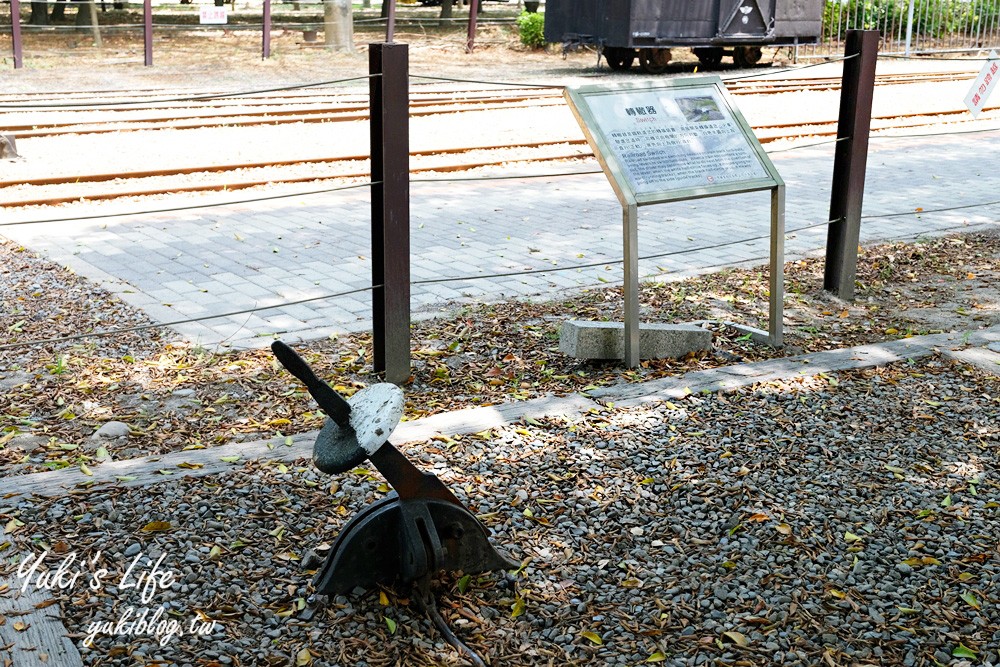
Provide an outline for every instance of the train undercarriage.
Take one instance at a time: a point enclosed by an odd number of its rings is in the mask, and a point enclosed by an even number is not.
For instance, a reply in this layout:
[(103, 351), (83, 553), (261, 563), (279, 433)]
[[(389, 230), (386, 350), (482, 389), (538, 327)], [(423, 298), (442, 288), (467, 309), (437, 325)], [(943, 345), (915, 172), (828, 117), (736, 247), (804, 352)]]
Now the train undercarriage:
[[(601, 53), (612, 70), (621, 71), (630, 69), (637, 60), (641, 70), (650, 74), (659, 74), (665, 72), (672, 57), (671, 48), (649, 48), (603, 47)], [(752, 67), (762, 59), (762, 50), (760, 46), (751, 45), (726, 48), (720, 46), (696, 47), (691, 50), (704, 66), (718, 66), (725, 57), (730, 56), (738, 67)]]

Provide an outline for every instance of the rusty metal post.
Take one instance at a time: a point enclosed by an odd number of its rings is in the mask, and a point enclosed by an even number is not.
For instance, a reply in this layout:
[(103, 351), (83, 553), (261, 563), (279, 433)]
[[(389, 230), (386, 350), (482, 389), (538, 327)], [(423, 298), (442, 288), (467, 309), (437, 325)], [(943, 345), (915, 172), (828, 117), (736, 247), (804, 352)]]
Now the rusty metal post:
[(394, 40), (396, 0), (382, 0), (389, 3), (388, 8), (386, 34), (386, 42), (391, 44)]
[(22, 38), (21, 33), (20, 0), (11, 0), (10, 6), (11, 10), (12, 42), (14, 69), (18, 69), (22, 68), (23, 64)]
[(471, 54), (474, 50), (474, 46), (480, 0), (469, 0), (470, 2), (466, 52)]
[(850, 30), (847, 34), (840, 110), (831, 199), (828, 234), (824, 282), (824, 288), (844, 300), (853, 300), (866, 169), (879, 32), (872, 30)]
[(262, 59), (267, 59), (270, 57), (271, 25), (271, 0), (263, 0), (262, 35)]
[(374, 367), (376, 372), (385, 371), (385, 381), (399, 384), (405, 382), (410, 374), (410, 275), (408, 95), (408, 48), (406, 44), (375, 43), (369, 45), (370, 99), (372, 267), (373, 293), (373, 335)]
[(152, 27), (152, 7), (151, 0), (144, 0), (143, 7), (143, 21), (144, 43), (144, 65), (148, 67), (153, 65), (153, 50)]

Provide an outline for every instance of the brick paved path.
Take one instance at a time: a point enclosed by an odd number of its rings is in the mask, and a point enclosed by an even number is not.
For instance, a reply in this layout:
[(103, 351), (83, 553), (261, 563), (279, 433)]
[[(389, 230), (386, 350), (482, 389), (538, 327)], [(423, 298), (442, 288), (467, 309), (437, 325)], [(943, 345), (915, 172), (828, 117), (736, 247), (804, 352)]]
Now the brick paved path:
[[(161, 322), (258, 307), (370, 286), (369, 207), (367, 190), (355, 190), (166, 214), (4, 228), (4, 234), (102, 283)], [(483, 182), (413, 183), (412, 190), (413, 280), (488, 274), (607, 261), (606, 267), (413, 287), (414, 313), (437, 314), (460, 302), (518, 297), (553, 297), (566, 289), (621, 282), (621, 211), (603, 174)], [(1000, 159), (996, 154), (999, 131), (928, 138), (872, 139), (864, 211), (867, 216), (959, 206), (1000, 199)], [(643, 275), (685, 276), (727, 265), (766, 263), (770, 199), (766, 192), (647, 207), (640, 210), (640, 250), (643, 255), (666, 253), (759, 236), (763, 239), (641, 262)], [(188, 339), (209, 346), (223, 341), (238, 346), (264, 344), (266, 334), (281, 333), (288, 341), (370, 328), (370, 296), (364, 293), (176, 327)], [(788, 231), (827, 220), (834, 147), (827, 145), (775, 154), (771, 156), (788, 184), (786, 221)], [(863, 220), (862, 241), (996, 226), (1000, 221), (1000, 205)], [(819, 227), (788, 235), (786, 259), (824, 249), (827, 229)]]

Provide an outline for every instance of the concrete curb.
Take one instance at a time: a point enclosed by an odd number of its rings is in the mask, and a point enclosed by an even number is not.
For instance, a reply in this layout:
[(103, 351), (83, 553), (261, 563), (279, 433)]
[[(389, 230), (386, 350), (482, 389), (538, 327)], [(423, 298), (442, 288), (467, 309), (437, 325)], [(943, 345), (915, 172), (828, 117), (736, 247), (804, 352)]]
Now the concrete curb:
[[(608, 404), (627, 407), (680, 398), (692, 393), (730, 391), (759, 383), (839, 371), (874, 367), (929, 356), (937, 352), (1000, 376), (1000, 366), (994, 366), (1000, 356), (986, 348), (1000, 346), (1000, 324), (986, 329), (920, 336), (874, 344), (735, 365), (634, 384), (622, 384), (564, 397), (548, 396), (521, 402), (459, 410), (401, 423), (390, 440), (395, 445), (425, 441), (433, 437), (475, 433), (515, 423), (527, 418), (537, 419), (555, 415), (576, 416)], [(290, 461), (310, 457), (317, 430), (282, 439), (262, 440), (105, 463), (93, 466), (90, 477), (75, 468), (4, 478), (4, 501), (31, 495), (51, 497), (72, 493), (79, 494), (109, 484), (141, 486), (188, 477), (196, 477), (221, 473), (250, 461)]]

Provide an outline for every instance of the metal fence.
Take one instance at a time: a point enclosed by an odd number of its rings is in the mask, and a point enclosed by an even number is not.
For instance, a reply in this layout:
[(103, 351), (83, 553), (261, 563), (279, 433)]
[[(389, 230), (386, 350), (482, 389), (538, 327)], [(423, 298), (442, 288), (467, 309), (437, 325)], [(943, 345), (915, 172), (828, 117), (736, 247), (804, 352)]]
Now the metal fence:
[(1000, 0), (826, 0), (823, 21), (823, 40), (815, 48), (815, 52), (840, 51), (848, 29), (878, 30), (881, 35), (880, 53), (911, 55), (929, 53), (972, 52), (1000, 48)]

